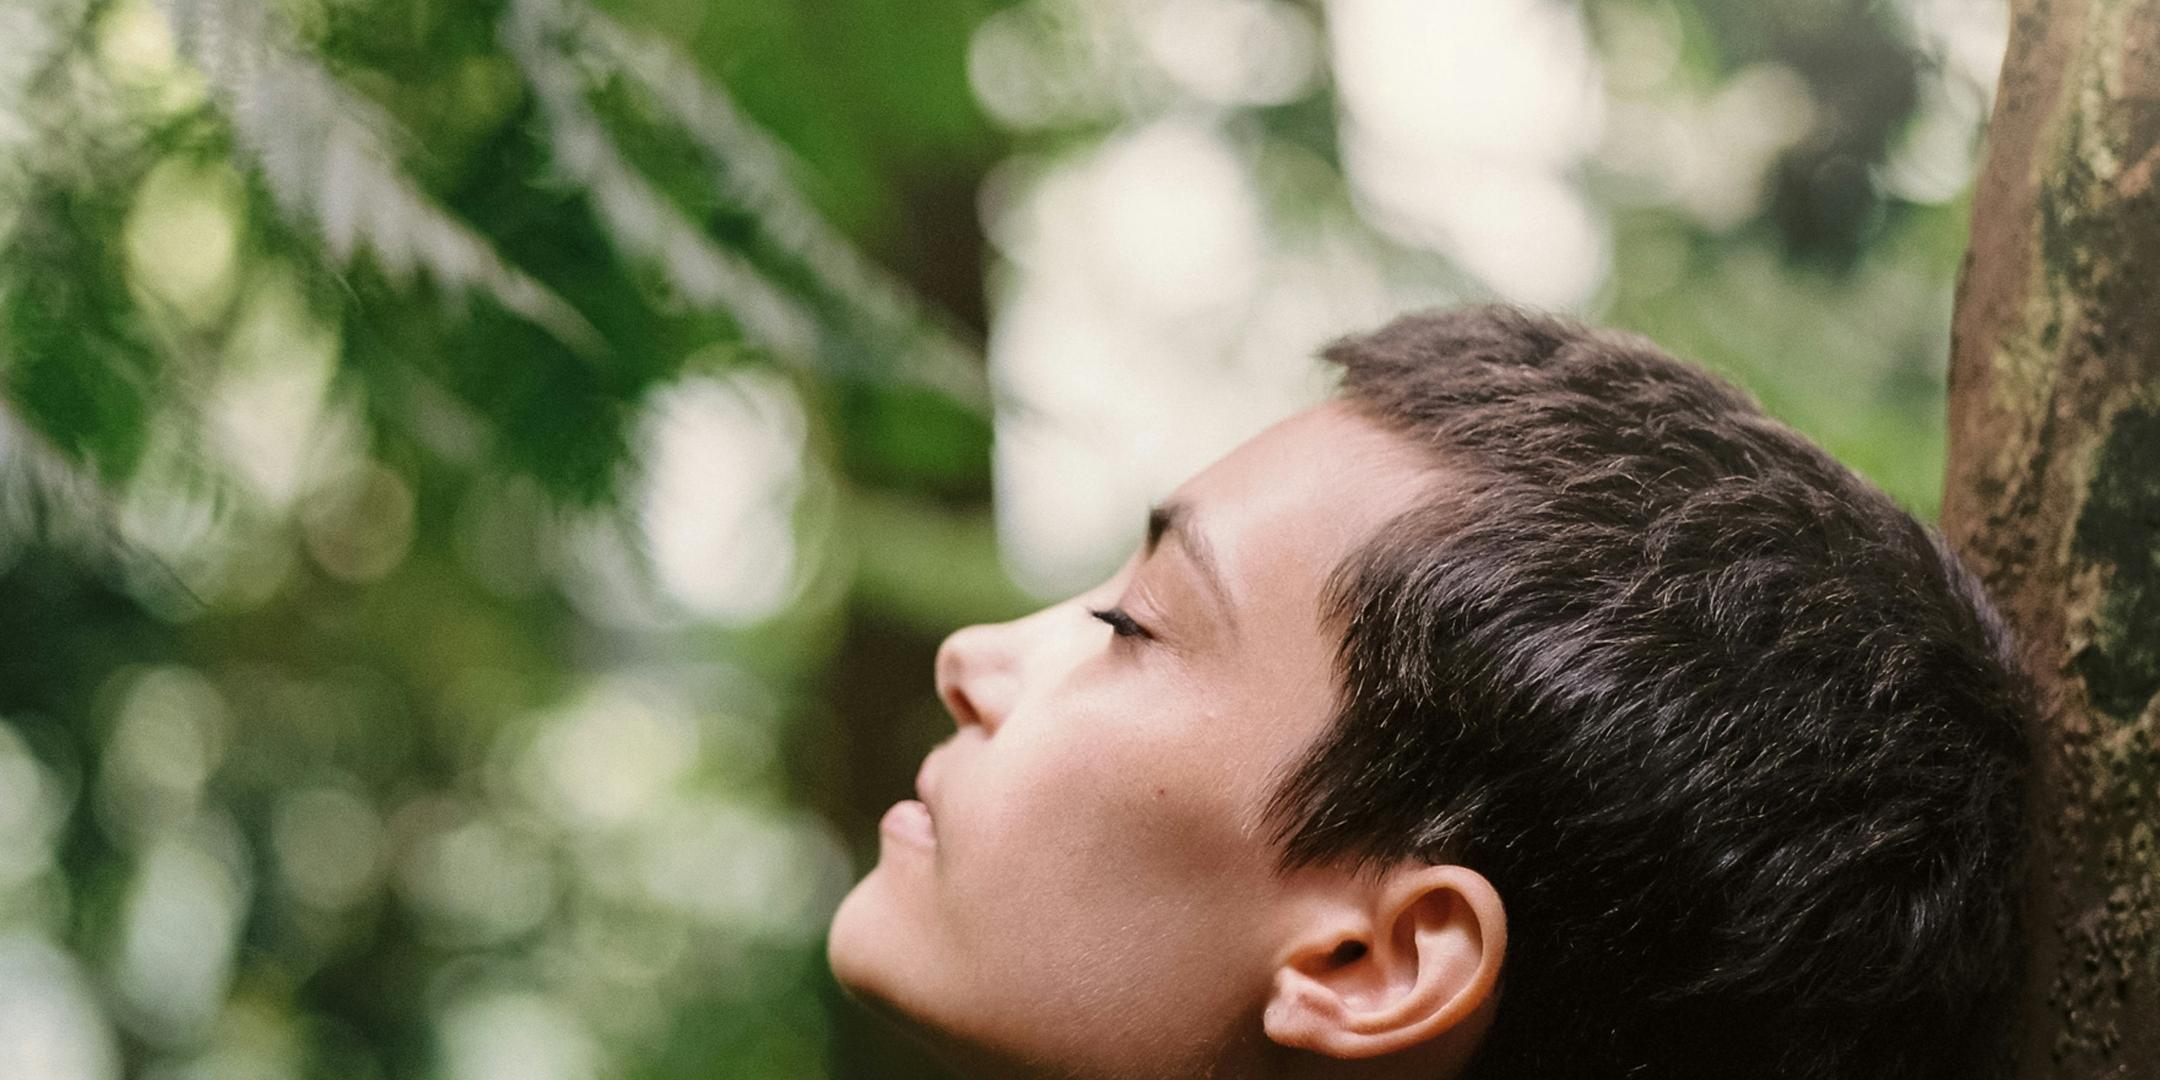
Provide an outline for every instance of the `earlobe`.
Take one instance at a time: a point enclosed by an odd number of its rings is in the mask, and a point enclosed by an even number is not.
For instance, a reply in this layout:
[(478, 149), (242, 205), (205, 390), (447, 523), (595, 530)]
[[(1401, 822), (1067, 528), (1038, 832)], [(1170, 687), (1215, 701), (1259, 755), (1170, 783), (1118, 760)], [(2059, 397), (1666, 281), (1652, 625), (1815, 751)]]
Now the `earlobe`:
[(1392, 871), (1377, 881), (1344, 882), (1343, 887), (1358, 892), (1328, 918), (1308, 925), (1275, 972), (1272, 992), (1263, 1017), (1266, 1035), (1278, 1044), (1343, 1059), (1378, 1057), (1425, 1047), (1466, 1061), (1490, 1018), (1505, 948), (1505, 915), (1498, 894), (1483, 876), (1465, 867), (1416, 864)]

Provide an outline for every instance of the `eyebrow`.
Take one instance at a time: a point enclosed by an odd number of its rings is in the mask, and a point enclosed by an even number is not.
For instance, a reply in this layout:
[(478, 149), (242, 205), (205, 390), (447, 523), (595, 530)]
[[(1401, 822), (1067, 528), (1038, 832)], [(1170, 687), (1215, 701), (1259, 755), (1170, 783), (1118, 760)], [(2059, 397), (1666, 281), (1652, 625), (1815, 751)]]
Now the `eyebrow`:
[(1144, 554), (1151, 557), (1166, 536), (1175, 536), (1234, 632), (1236, 628), (1235, 614), (1215, 550), (1206, 533), (1198, 526), (1192, 506), (1188, 502), (1172, 499), (1151, 506), (1148, 516)]

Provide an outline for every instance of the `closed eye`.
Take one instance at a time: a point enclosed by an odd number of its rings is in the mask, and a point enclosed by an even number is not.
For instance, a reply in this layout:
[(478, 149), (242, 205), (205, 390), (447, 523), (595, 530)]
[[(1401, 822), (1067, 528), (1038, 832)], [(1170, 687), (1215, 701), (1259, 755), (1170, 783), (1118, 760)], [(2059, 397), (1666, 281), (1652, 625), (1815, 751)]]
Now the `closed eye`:
[(1121, 609), (1111, 608), (1107, 609), (1090, 609), (1090, 615), (1111, 627), (1115, 635), (1122, 638), (1152, 639), (1152, 633), (1142, 626)]

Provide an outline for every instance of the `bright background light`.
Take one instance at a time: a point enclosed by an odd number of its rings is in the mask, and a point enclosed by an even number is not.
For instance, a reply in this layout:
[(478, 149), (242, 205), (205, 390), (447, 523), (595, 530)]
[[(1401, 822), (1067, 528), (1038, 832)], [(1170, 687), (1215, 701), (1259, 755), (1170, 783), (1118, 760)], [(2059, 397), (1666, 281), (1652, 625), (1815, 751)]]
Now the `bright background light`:
[[(1771, 258), (1736, 231), (1763, 214), (1780, 161), (1830, 122), (1807, 76), (1768, 58), (1709, 75), (1683, 62), (1689, 28), (1670, 2), (1579, 4), (1550, 0), (1329, 0), (1320, 26), (1304, 8), (1271, 0), (1030, 0), (987, 19), (974, 35), (970, 74), (989, 114), (1046, 146), (1011, 157), (984, 190), (983, 219), (996, 251), (989, 363), (1013, 405), (998, 418), (996, 514), (1006, 560), (1017, 581), (1044, 598), (1082, 589), (1113, 568), (1135, 539), (1144, 505), (1254, 431), (1328, 392), (1312, 355), (1323, 342), (1411, 308), (1490, 298), (1601, 320), (1650, 323), (1679, 350), (1752, 384), (1777, 409), (1789, 393), (1831, 402), (1895, 374), (1914, 339), (1944, 342), (1949, 282), (1918, 277), (1919, 252), (1887, 257), (1860, 281), (1795, 298), (1782, 280), (1727, 276), (1718, 299), (1673, 293), (1707, 243), (1732, 243), (1735, 261)], [(1920, 107), (1872, 184), (1915, 207), (1956, 199), (1971, 182), (1977, 128), (2003, 44), (1994, 7), (1917, 1), (1904, 8), (1915, 38), (1939, 63), (1919, 85)], [(1306, 187), (1307, 146), (1269, 124), (1267, 106), (1311, 81), (1320, 56), (1332, 85), (1342, 188)], [(1801, 348), (1763, 349), (1728, 316), (1770, 303), (1784, 308), (1783, 333), (1812, 318)], [(1931, 461), (1875, 461), (1877, 476), (1924, 510), (1933, 505)], [(1873, 440), (1836, 414), (1792, 417), (1838, 450)], [(1820, 351), (1820, 368), (1750, 369), (1749, 357), (1804, 354)], [(1673, 215), (1674, 226), (1615, 228), (1653, 213)]]

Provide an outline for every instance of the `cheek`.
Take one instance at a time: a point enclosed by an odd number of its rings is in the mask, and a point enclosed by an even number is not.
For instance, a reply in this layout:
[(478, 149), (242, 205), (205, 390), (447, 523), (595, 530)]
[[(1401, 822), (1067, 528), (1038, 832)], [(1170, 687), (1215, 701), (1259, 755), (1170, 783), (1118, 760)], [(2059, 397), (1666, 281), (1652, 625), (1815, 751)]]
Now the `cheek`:
[(1083, 748), (1059, 742), (1012, 748), (1011, 769), (977, 792), (989, 799), (964, 831), (956, 826), (943, 871), (948, 906), (940, 922), (971, 970), (996, 973), (987, 988), (1019, 1028), (1062, 1031), (1080, 1040), (1065, 1053), (1078, 1054), (1097, 1038), (1155, 1043), (1168, 1035), (1155, 1029), (1165, 1017), (1216, 1017), (1248, 990), (1246, 974), (1256, 969), (1250, 930), (1261, 922), (1249, 907), (1261, 893), (1256, 864), (1214, 791), (1188, 791), (1166, 748), (1092, 740)]
[[(1063, 1061), (1100, 1061), (1106, 1055), (1130, 1057), (1134, 1070), (1155, 1074), (1249, 1014), (1266, 989), (1271, 944), (1262, 933), (1273, 891), (1273, 854), (1246, 825), (1257, 782), (1267, 771), (1257, 739), (1237, 736), (1205, 710), (1179, 711), (1176, 694), (1065, 697), (1056, 711), (1025, 711), (946, 773), (935, 862), (895, 863), (886, 898), (905, 916), (851, 937), (884, 954), (906, 949), (890, 980), (908, 1013), (964, 1042)], [(1128, 707), (1127, 697), (1144, 697), (1147, 709)]]
[[(1047, 907), (1096, 905), (1131, 912), (1160, 904), (1188, 908), (1237, 898), (1226, 886), (1258, 855), (1219, 753), (1142, 721), (1114, 720), (1088, 727), (1050, 730), (1023, 744), (1000, 748), (1011, 753), (998, 777), (982, 791), (979, 836), (956, 835), (952, 867), (994, 878), (998, 890), (1028, 889), (1033, 901)], [(969, 865), (977, 854), (996, 865)]]

